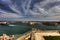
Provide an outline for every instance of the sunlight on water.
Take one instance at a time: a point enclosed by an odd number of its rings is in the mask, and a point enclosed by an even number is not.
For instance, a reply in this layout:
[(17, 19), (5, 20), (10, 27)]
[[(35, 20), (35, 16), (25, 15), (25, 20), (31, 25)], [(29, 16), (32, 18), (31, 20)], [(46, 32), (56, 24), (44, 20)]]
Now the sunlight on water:
[(9, 26), (17, 26), (15, 25), (9, 24)]

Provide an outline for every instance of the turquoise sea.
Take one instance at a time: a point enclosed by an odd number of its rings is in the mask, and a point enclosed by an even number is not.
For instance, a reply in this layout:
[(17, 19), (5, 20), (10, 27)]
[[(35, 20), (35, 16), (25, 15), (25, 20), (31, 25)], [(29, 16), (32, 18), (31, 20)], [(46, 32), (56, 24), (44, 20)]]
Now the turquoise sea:
[(5, 34), (3, 33), (8, 34), (22, 34), (29, 31), (33, 28), (37, 28), (45, 30), (60, 30), (60, 24), (59, 24), (55, 26), (49, 26), (41, 24), (30, 25), (25, 23), (11, 23), (13, 24), (4, 25), (0, 25), (0, 35)]

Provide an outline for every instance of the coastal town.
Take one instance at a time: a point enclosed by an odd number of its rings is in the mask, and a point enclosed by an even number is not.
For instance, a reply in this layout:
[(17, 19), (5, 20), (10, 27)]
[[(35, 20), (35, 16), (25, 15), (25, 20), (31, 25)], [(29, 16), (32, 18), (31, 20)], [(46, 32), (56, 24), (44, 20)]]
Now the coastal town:
[(23, 23), (32, 25), (36, 24), (40, 24), (41, 23), (47, 25), (56, 25), (60, 23), (60, 22), (50, 22), (40, 21), (42, 22), (38, 21), (22, 21), (18, 22), (0, 22), (0, 24), (4, 24), (15, 23)]

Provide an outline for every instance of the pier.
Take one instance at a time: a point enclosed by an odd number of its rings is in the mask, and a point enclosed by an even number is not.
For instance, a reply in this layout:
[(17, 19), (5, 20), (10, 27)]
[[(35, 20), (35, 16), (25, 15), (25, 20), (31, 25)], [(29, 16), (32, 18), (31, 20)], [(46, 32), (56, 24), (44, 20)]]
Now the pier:
[[(44, 30), (36, 29), (32, 29), (32, 31), (26, 33), (18, 38), (16, 39), (18, 40), (45, 40), (43, 36), (60, 36), (60, 34), (58, 30)], [(29, 39), (29, 38), (30, 38), (31, 39)]]

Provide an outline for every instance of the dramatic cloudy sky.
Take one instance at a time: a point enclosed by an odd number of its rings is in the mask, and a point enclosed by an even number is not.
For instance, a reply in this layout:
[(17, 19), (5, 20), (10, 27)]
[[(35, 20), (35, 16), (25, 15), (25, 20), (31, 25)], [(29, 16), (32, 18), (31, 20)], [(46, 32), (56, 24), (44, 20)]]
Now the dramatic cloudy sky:
[(22, 21), (27, 20), (25, 21), (30, 20), (30, 21), (32, 20), (36, 21), (35, 20), (37, 21), (47, 20), (49, 20), (47, 21), (52, 20), (60, 21), (60, 0), (0, 0), (0, 21)]

